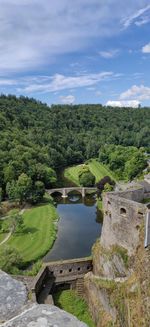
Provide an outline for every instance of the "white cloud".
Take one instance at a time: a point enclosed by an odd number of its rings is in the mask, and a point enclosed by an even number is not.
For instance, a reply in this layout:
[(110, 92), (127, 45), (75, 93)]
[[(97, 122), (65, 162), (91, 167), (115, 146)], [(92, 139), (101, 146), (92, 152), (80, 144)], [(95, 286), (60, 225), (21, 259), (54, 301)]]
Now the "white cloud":
[(150, 53), (150, 43), (146, 44), (144, 47), (143, 45), (142, 52), (145, 53)]
[(112, 0), (105, 1), (93, 0), (78, 0), (74, 1), (68, 0), (58, 0), (52, 1), (46, 0), (42, 1), (36, 0), (0, 0), (0, 70), (1, 74), (13, 72), (27, 71), (35, 69), (41, 69), (41, 66), (47, 65), (57, 60), (56, 56), (80, 50), (91, 44), (96, 37), (99, 41), (103, 37), (109, 37), (120, 32), (122, 26), (120, 22), (124, 16), (131, 16), (135, 9), (139, 10), (141, 7), (141, 0), (128, 0), (124, 1)]
[(138, 85), (133, 85), (131, 88), (121, 94), (120, 97), (121, 100), (128, 99), (136, 98), (138, 101), (149, 100), (150, 98), (150, 87), (145, 87), (144, 85), (136, 86)]
[(17, 82), (17, 81), (12, 79), (8, 79), (0, 78), (0, 86), (12, 86), (18, 83)]
[[(122, 21), (124, 28), (128, 28), (132, 23), (134, 23), (139, 26), (146, 23), (150, 20), (150, 15), (145, 17), (143, 17), (144, 14), (148, 12), (149, 14), (150, 8), (150, 4), (144, 7), (139, 9), (140, 10), (137, 10), (132, 14), (122, 20)], [(140, 20), (137, 20), (138, 19)]]
[(73, 104), (75, 101), (75, 96), (71, 95), (67, 95), (69, 96), (61, 96), (59, 97), (60, 101), (64, 104)]
[(119, 50), (117, 49), (111, 49), (113, 50), (105, 51), (100, 51), (99, 53), (101, 57), (108, 59), (110, 59), (117, 56), (119, 54)]
[(140, 104), (141, 103), (137, 100), (121, 101), (118, 100), (114, 101), (109, 100), (108, 102), (107, 100), (106, 106), (119, 107), (127, 107), (138, 108)]
[(104, 80), (106, 80), (115, 77), (112, 72), (99, 72), (101, 73), (93, 74), (86, 74), (78, 76), (65, 76), (60, 74), (56, 74), (46, 79), (45, 77), (43, 78), (38, 77), (35, 81), (36, 82), (30, 82), (30, 78), (27, 85), (27, 86), (18, 89), (19, 93), (21, 91), (28, 93), (41, 92), (54, 92), (62, 90), (71, 89), (90, 86), (95, 85)]

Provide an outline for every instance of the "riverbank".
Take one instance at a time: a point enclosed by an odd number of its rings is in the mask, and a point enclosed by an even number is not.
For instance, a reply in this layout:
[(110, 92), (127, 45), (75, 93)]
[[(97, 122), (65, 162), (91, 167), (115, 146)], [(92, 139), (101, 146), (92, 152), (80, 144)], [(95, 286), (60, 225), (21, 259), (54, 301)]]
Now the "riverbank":
[(11, 236), (5, 244), (6, 245), (1, 245), (1, 251), (3, 248), (3, 246), (9, 246), (12, 248), (17, 249), (19, 253), (22, 258), (23, 263), (22, 264), (23, 266), (27, 266), (32, 263), (43, 257), (52, 247), (57, 235), (57, 222), (59, 218), (58, 214), (54, 205), (52, 201), (50, 201), (28, 209), (22, 214), (24, 223), (24, 227), (21, 232), (12, 234)]

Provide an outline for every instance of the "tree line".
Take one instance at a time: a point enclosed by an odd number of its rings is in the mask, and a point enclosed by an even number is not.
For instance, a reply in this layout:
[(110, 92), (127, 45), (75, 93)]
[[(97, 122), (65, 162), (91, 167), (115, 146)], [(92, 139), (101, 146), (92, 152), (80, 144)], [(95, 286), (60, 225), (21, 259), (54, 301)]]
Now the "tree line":
[[(126, 147), (144, 148), (146, 152), (150, 151), (150, 135), (149, 131), (150, 121), (150, 108), (141, 108), (137, 109), (129, 108), (111, 108), (100, 105), (54, 105), (50, 107), (38, 101), (22, 96), (18, 98), (11, 95), (0, 95), (0, 180), (1, 198), (7, 197), (11, 198), (19, 196), (21, 202), (26, 198), (34, 202), (38, 201), (42, 195), (45, 188), (53, 187), (57, 181), (56, 172), (66, 166), (83, 162), (88, 159), (94, 157), (98, 157), (104, 162), (109, 160), (109, 165), (113, 168), (113, 159), (102, 159), (102, 154), (109, 145), (114, 145)], [(126, 171), (132, 170), (132, 165), (126, 166)]]

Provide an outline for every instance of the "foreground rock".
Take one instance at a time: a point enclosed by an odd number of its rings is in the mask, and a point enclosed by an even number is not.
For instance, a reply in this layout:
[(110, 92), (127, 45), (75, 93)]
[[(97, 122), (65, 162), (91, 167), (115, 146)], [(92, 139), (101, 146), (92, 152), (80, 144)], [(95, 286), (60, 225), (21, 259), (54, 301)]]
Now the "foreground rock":
[(72, 315), (52, 305), (42, 305), (34, 304), (28, 301), (28, 296), (26, 288), (24, 284), (20, 281), (16, 280), (4, 272), (0, 270), (0, 326), (7, 327), (87, 327), (87, 325), (83, 323), (76, 318)]
[(7, 327), (87, 327), (87, 325), (81, 322), (76, 318), (70, 314), (63, 311), (54, 306), (48, 305), (43, 305), (33, 304), (30, 308), (26, 309), (23, 313), (3, 324), (0, 326)]
[(4, 272), (0, 270), (0, 322), (7, 320), (11, 318), (20, 312), (22, 307), (27, 301), (27, 293), (25, 285), (21, 282), (14, 279)]

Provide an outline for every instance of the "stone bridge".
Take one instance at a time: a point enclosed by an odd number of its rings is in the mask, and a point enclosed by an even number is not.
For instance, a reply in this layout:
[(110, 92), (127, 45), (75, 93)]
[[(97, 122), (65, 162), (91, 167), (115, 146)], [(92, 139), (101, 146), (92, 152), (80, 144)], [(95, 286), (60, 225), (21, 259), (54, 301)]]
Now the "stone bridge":
[(59, 288), (63, 288), (63, 287), (76, 290), (78, 294), (83, 295), (84, 291), (83, 280), (84, 276), (87, 272), (92, 271), (93, 266), (92, 264), (92, 260), (89, 256), (88, 258), (81, 258), (77, 259), (63, 260), (47, 263), (45, 263), (43, 267), (35, 278), (31, 287), (32, 291), (33, 297), (35, 297), (38, 303), (53, 303), (52, 294)]
[(67, 197), (69, 193), (74, 191), (78, 192), (83, 196), (81, 197), (85, 197), (85, 196), (88, 192), (92, 192), (96, 193), (97, 192), (97, 188), (95, 187), (67, 187), (65, 188), (59, 188), (46, 190), (46, 192), (50, 195), (52, 195), (54, 193), (58, 193), (62, 194), (62, 197), (65, 198)]

